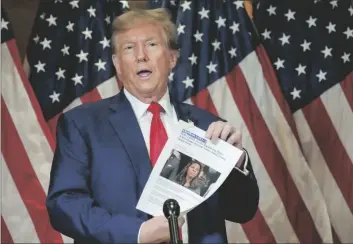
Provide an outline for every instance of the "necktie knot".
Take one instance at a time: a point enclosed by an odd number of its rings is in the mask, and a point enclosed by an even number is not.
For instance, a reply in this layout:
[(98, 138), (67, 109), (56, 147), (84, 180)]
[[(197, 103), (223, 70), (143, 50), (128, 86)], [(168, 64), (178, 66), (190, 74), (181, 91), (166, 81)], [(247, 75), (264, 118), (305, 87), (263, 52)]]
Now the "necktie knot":
[(154, 115), (159, 115), (162, 108), (161, 105), (160, 105), (157, 103), (151, 103), (149, 107), (148, 106), (148, 111), (149, 111)]

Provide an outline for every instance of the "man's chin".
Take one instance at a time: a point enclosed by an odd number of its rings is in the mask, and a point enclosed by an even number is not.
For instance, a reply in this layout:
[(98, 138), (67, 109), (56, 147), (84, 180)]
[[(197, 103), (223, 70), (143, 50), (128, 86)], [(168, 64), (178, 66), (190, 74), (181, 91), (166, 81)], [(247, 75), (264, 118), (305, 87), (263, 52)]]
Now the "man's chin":
[(165, 93), (165, 91), (162, 91), (158, 89), (155, 87), (151, 88), (147, 88), (141, 89), (132, 93), (135, 96), (140, 100), (145, 103), (148, 103), (157, 102), (162, 98)]

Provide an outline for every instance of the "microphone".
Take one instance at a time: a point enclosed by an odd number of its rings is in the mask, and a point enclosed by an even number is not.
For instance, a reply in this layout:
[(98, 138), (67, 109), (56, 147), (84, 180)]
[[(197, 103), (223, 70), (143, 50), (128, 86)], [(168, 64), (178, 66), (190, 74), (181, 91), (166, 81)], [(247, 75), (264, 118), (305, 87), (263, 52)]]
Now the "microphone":
[(164, 202), (163, 208), (163, 212), (166, 218), (168, 219), (171, 243), (172, 244), (181, 244), (183, 243), (180, 237), (178, 222), (178, 218), (180, 213), (180, 207), (177, 201), (173, 199), (169, 199)]

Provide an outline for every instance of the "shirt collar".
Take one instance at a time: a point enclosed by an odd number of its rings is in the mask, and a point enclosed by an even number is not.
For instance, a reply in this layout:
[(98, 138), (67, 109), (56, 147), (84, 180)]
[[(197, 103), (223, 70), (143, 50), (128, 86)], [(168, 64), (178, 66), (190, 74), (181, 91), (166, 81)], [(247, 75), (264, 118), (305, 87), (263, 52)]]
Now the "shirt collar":
[[(137, 118), (137, 119), (141, 119), (145, 114), (150, 104), (143, 103), (143, 102), (138, 99), (130, 93), (125, 89), (124, 88), (124, 93), (126, 97), (130, 103), (135, 114)], [(166, 92), (163, 96), (158, 102), (163, 108), (167, 116), (172, 116), (173, 114), (173, 108), (170, 99), (168, 87)]]

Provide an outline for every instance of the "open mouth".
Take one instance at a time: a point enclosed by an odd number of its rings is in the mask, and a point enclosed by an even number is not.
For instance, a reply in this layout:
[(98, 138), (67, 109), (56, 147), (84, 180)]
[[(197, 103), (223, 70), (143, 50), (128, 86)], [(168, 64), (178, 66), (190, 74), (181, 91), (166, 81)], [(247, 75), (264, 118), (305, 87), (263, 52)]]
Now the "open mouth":
[(138, 71), (137, 74), (139, 76), (142, 78), (146, 78), (150, 76), (152, 72), (152, 71), (145, 69)]

